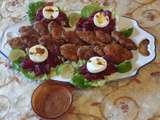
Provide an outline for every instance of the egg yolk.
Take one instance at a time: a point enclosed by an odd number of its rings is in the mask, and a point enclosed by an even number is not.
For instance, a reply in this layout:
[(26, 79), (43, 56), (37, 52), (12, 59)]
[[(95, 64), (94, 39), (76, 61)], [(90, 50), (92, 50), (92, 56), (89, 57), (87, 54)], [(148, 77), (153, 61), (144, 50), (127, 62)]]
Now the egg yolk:
[[(96, 15), (97, 21), (100, 25), (101, 24), (105, 21), (106, 21), (107, 18), (104, 13), (99, 13), (101, 14)], [(108, 21), (108, 20), (107, 19), (107, 21)]]

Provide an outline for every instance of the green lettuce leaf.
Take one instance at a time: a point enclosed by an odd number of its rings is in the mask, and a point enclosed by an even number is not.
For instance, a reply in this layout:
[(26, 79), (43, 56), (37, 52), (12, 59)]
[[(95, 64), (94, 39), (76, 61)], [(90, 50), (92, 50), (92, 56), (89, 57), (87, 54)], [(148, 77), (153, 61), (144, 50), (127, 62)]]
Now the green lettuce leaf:
[(90, 4), (84, 7), (81, 11), (81, 16), (85, 19), (92, 15), (93, 13), (102, 9), (102, 7), (97, 3), (93, 3), (91, 4)]
[(12, 68), (20, 72), (22, 68), (21, 67), (20, 65), (22, 60), (20, 59), (15, 60), (12, 64)]
[(62, 65), (58, 65), (55, 70), (56, 70), (56, 75), (60, 75), (63, 71), (63, 65), (61, 64)]
[(41, 80), (39, 81), (49, 80), (49, 76), (46, 74), (39, 76), (34, 79), (37, 80)]
[(117, 71), (120, 73), (124, 73), (129, 72), (132, 68), (132, 63), (130, 61), (126, 61), (124, 62), (123, 62), (118, 65), (117, 66)]
[(92, 87), (89, 83), (84, 77), (84, 76), (78, 73), (76, 73), (73, 77), (71, 83), (75, 86), (81, 88), (92, 88)]
[(129, 37), (131, 36), (134, 30), (134, 28), (132, 27), (124, 30), (119, 31), (124, 35), (124, 36), (128, 38)]
[(36, 19), (36, 14), (39, 9), (43, 7), (44, 7), (45, 3), (44, 1), (37, 1), (39, 2), (34, 2), (29, 4), (28, 9), (28, 13), (29, 21), (32, 22)]
[(78, 73), (74, 74), (73, 78), (71, 80), (71, 84), (72, 84), (77, 87), (79, 88), (83, 88), (84, 89), (98, 87), (102, 86), (107, 82), (104, 80), (102, 80), (90, 81), (84, 78), (84, 76), (77, 72)]
[(36, 77), (34, 72), (31, 72), (23, 69), (19, 72), (22, 72), (24, 76), (30, 79), (35, 80), (36, 78)]
[(85, 60), (80, 60), (77, 62), (71, 62), (72, 66), (74, 67), (76, 71), (79, 71), (80, 67), (81, 67), (85, 64), (86, 64), (87, 61)]

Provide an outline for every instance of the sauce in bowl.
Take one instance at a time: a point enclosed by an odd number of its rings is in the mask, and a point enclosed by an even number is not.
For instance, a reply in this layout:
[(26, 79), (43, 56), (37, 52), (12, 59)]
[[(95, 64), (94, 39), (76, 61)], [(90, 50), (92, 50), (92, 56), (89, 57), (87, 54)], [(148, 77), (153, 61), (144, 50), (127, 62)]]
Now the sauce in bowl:
[(65, 113), (66, 112), (67, 112), (72, 102), (72, 95), (70, 91), (67, 87), (53, 83), (55, 82), (51, 80), (48, 80), (40, 85), (40, 86), (36, 88), (32, 96), (32, 107), (36, 114), (41, 117), (45, 119), (53, 119), (59, 117)]

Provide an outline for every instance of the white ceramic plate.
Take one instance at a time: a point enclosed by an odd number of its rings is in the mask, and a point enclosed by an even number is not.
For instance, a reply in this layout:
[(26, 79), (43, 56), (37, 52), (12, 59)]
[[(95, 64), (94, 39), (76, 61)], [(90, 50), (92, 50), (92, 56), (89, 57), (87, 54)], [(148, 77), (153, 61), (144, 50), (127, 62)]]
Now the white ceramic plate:
[[(132, 70), (126, 73), (115, 73), (109, 76), (106, 76), (106, 78), (105, 82), (118, 80), (121, 79), (130, 77), (136, 75), (137, 72), (138, 74), (138, 70), (153, 60), (154, 60), (155, 56), (156, 56), (155, 43), (155, 37), (149, 33), (143, 30), (138, 24), (138, 22), (130, 18), (122, 17), (120, 17), (117, 21), (117, 30), (125, 29), (128, 28), (132, 27), (134, 28), (134, 32), (130, 38), (138, 45), (142, 40), (147, 39), (150, 41), (149, 46), (148, 44), (148, 49), (150, 53), (150, 55), (148, 56), (144, 56), (139, 53), (138, 50), (134, 51), (133, 50), (134, 58), (130, 61), (132, 61), (133, 66)], [(23, 21), (7, 28), (4, 32), (2, 36), (1, 43), (1, 47), (0, 47), (3, 52), (7, 55), (8, 55), (11, 49), (9, 45), (7, 43), (6, 45), (8, 37), (14, 37), (19, 35), (18, 31), (19, 27), (26, 25), (30, 25), (29, 24), (26, 19), (25, 21)], [(65, 79), (60, 76), (57, 76), (52, 79), (59, 81), (70, 82), (70, 79)]]

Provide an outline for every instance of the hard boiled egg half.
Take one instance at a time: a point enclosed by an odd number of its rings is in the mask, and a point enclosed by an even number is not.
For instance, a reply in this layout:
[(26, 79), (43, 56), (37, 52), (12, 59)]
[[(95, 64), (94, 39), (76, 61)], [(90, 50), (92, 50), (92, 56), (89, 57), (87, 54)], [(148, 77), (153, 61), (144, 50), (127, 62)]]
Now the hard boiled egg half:
[(42, 13), (43, 11), (43, 16), (47, 19), (56, 19), (57, 18), (59, 14), (59, 10), (58, 7), (54, 6), (46, 6), (45, 8), (44, 6)]
[(107, 67), (107, 61), (102, 57), (93, 57), (89, 59), (87, 63), (87, 70), (91, 73), (98, 73), (104, 71)]
[(95, 14), (93, 19), (94, 23), (96, 26), (101, 28), (106, 27), (109, 23), (110, 21), (109, 16), (108, 16), (103, 12), (99, 12)]
[(37, 63), (44, 62), (48, 57), (48, 52), (47, 48), (42, 45), (36, 45), (32, 47), (29, 49), (29, 56), (32, 61)]

